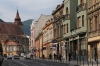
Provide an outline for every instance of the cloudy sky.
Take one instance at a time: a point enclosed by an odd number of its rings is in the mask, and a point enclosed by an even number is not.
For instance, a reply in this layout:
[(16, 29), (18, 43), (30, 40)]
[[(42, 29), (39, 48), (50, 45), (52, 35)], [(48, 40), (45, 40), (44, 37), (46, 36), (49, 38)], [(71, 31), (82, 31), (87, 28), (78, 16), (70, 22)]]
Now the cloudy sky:
[(18, 7), (19, 15), (20, 13), (21, 21), (23, 21), (29, 19), (38, 19), (41, 14), (50, 15), (54, 9), (55, 9), (57, 5), (62, 3), (63, 0), (0, 0), (0, 19), (2, 19), (6, 22), (13, 22), (15, 18), (17, 10), (17, 6)]

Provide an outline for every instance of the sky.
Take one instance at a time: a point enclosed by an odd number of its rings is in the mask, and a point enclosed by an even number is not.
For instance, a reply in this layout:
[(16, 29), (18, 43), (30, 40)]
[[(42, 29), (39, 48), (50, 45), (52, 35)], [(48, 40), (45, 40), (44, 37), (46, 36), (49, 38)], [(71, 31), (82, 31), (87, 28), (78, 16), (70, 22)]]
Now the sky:
[(23, 21), (30, 19), (38, 19), (39, 18), (41, 14), (50, 15), (51, 15), (52, 11), (55, 10), (56, 6), (62, 3), (63, 0), (0, 0), (0, 19), (4, 20), (6, 22), (14, 22), (15, 17), (16, 15), (17, 9), (18, 7), (19, 14), (22, 22)]

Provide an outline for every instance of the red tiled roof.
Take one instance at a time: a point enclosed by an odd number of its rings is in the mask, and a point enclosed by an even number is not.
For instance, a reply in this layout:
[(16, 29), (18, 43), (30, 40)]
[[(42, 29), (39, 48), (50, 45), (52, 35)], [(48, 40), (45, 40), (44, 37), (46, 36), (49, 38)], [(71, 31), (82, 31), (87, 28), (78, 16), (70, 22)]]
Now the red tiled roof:
[(24, 34), (22, 30), (19, 26), (12, 23), (0, 22), (0, 33), (3, 34), (16, 35), (23, 35)]
[(8, 40), (4, 42), (6, 43), (4, 44), (9, 45), (17, 45), (22, 46), (22, 44), (17, 44), (19, 43), (12, 41), (14, 40)]

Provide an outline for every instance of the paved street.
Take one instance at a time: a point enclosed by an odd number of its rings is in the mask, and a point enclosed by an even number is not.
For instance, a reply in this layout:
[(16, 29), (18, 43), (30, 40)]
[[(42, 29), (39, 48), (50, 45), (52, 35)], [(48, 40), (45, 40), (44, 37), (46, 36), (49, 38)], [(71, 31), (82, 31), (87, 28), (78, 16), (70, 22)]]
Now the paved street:
[[(45, 59), (43, 60), (38, 58), (36, 59), (27, 59), (21, 58), (19, 59), (15, 59), (17, 60), (12, 59), (11, 61), (11, 59), (7, 60), (8, 59), (4, 59), (4, 61), (2, 65), (3, 66), (72, 66), (77, 65), (77, 61), (72, 61), (65, 63), (67, 62), (61, 62), (57, 60), (53, 61), (55, 60), (50, 61), (52, 60)], [(93, 62), (93, 65), (92, 65), (92, 61), (91, 64), (89, 60), (89, 65), (86, 63), (88, 62), (84, 62), (84, 65), (82, 61), (80, 66), (95, 66), (100, 66), (100, 62), (99, 60), (98, 65), (97, 64), (96, 62)], [(78, 63), (79, 65), (79, 62)]]
[(33, 59), (29, 59), (25, 60), (26, 59), (13, 60), (15, 59), (11, 60), (10, 59), (8, 60), (5, 59), (2, 65), (3, 66), (70, 66), (64, 63), (56, 62), (42, 60)]

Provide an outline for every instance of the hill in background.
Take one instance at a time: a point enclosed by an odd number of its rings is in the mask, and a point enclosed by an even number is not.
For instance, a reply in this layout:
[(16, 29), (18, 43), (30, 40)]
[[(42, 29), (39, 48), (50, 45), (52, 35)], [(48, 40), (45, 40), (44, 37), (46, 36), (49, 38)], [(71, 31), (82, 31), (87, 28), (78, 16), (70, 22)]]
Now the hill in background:
[(0, 21), (0, 22), (4, 22), (1, 18)]
[(22, 22), (23, 24), (23, 29), (25, 34), (29, 36), (30, 36), (30, 26), (32, 23), (33, 19), (29, 19), (27, 20)]

